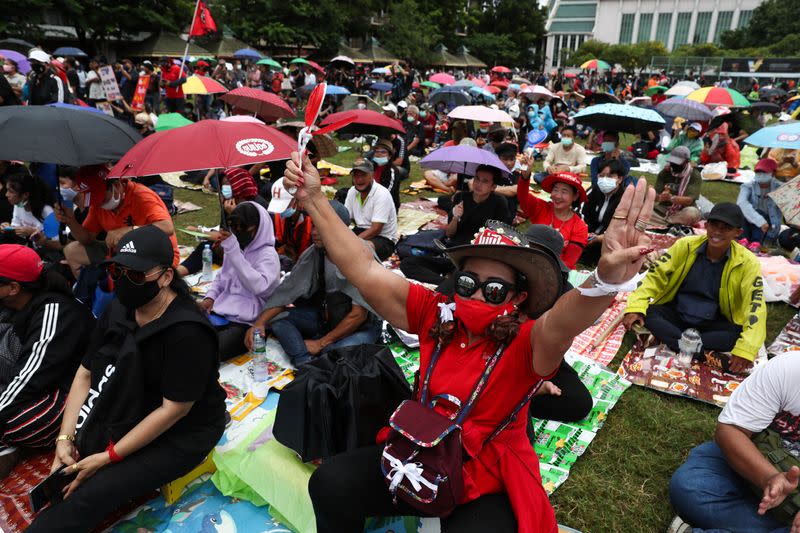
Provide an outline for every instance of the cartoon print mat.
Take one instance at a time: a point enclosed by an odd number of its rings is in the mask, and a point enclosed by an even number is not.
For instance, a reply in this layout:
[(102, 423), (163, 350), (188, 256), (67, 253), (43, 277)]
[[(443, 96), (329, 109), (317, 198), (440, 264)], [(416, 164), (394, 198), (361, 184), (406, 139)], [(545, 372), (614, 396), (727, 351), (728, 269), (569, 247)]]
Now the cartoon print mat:
[(605, 422), (609, 413), (621, 396), (630, 386), (630, 382), (618, 375), (601, 367), (588, 358), (568, 354), (564, 357), (575, 369), (592, 396), (594, 405), (589, 415), (582, 421), (575, 423), (564, 423), (552, 421), (533, 419), (534, 427), (534, 449), (539, 459), (543, 485), (548, 494), (552, 494), (567, 478), (571, 467), (585, 451)]
[[(690, 369), (681, 368), (676, 361), (676, 354), (663, 344), (647, 347), (638, 340), (633, 349), (623, 360), (618, 370), (619, 375), (627, 379), (634, 384), (670, 394), (689, 398), (723, 407), (727, 402), (731, 394), (746, 376), (735, 375), (723, 371), (718, 362), (720, 356), (715, 352), (707, 351), (704, 356), (712, 363), (694, 361)], [(766, 351), (762, 345), (755, 363), (759, 364), (768, 360)]]
[(412, 235), (417, 233), (421, 228), (429, 223), (438, 219), (439, 215), (434, 212), (405, 207), (405, 204), (402, 204), (398, 212), (397, 218), (398, 224), (398, 235)]
[(433, 201), (425, 199), (421, 199), (409, 202), (402, 203), (400, 209), (415, 210), (436, 215), (436, 217), (417, 229), (421, 230), (438, 229), (445, 229), (448, 223), (446, 212), (438, 207), (437, 203)]
[(782, 354), (788, 352), (793, 352), (800, 355), (800, 313), (792, 317), (767, 350), (770, 357)]

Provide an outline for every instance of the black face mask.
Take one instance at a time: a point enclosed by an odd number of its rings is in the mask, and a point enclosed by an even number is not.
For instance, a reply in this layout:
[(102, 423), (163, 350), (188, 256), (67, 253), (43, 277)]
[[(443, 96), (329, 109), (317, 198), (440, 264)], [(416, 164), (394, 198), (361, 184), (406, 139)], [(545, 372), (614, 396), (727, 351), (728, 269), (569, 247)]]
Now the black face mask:
[(146, 282), (140, 285), (135, 284), (129, 280), (127, 276), (121, 276), (115, 283), (114, 291), (122, 304), (129, 309), (136, 309), (145, 305), (154, 299), (160, 291), (158, 280), (160, 276), (154, 280)]
[(45, 65), (38, 63), (32, 63), (31, 65), (31, 69), (37, 74), (42, 74), (45, 70)]
[(672, 173), (675, 174), (680, 174), (684, 169), (684, 165), (680, 164), (670, 163), (670, 168)]
[(254, 239), (253, 233), (249, 229), (244, 228), (232, 232), (239, 243), (241, 249), (244, 250)]

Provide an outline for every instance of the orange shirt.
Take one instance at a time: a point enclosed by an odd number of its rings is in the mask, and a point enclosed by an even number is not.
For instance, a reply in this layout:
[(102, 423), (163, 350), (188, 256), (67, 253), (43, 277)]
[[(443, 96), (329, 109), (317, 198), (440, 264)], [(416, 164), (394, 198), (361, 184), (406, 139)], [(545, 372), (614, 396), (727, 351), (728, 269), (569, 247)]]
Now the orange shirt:
[[(93, 233), (112, 230), (127, 226), (131, 227), (147, 225), (164, 220), (170, 220), (171, 218), (161, 198), (154, 192), (146, 186), (132, 182), (127, 182), (124, 199), (118, 209), (112, 211), (93, 206), (90, 207), (87, 217), (82, 225), (87, 230)], [(176, 236), (174, 233), (169, 236), (174, 250), (174, 259), (173, 266), (177, 266), (180, 260)]]

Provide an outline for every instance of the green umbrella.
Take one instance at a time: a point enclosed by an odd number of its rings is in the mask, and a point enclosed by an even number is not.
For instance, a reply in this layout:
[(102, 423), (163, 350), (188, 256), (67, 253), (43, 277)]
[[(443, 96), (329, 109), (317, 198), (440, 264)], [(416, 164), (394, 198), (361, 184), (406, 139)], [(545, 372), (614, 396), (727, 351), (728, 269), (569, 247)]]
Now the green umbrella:
[(420, 86), (423, 86), (428, 87), (432, 89), (437, 89), (441, 88), (441, 85), (435, 82), (428, 81), (424, 81), (420, 83)]
[(664, 92), (668, 90), (668, 88), (664, 86), (657, 85), (655, 86), (650, 87), (645, 91), (646, 95), (651, 96), (659, 92), (659, 91)]
[(276, 61), (270, 58), (265, 58), (260, 60), (255, 64), (260, 65), (267, 65), (274, 68), (278, 69), (282, 69), (282, 65)]
[(168, 130), (179, 128), (194, 123), (178, 113), (167, 113), (159, 116), (157, 121), (155, 130), (158, 132)]
[(297, 59), (293, 59), (290, 63), (294, 64), (298, 64), (300, 63), (305, 64), (309, 64), (307, 60), (302, 58), (295, 58)]

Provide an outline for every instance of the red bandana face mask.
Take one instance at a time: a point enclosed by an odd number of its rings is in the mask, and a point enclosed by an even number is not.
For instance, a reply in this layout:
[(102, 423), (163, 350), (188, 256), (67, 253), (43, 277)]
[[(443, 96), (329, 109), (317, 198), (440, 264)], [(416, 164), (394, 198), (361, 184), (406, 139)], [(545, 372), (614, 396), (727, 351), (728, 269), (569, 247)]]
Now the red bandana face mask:
[(479, 300), (464, 298), (455, 294), (455, 300), (456, 304), (455, 308), (454, 315), (467, 329), (472, 334), (476, 336), (480, 336), (485, 334), (487, 329), (496, 318), (512, 313), (515, 309), (515, 305), (510, 302), (500, 305), (493, 305)]

